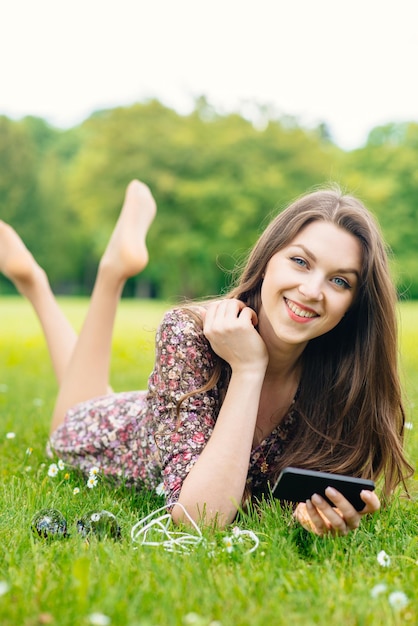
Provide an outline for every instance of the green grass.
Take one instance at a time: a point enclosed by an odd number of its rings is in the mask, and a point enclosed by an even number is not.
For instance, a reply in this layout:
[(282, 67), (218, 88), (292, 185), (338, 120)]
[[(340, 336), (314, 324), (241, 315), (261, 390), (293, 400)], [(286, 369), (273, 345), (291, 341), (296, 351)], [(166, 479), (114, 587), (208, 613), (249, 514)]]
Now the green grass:
[[(50, 461), (44, 451), (56, 388), (41, 332), (28, 305), (20, 298), (1, 298), (0, 303), (0, 464), (1, 486), (0, 511), (0, 579), (10, 587), (0, 598), (0, 625), (5, 626), (35, 626), (42, 623), (63, 626), (88, 626), (92, 612), (108, 615), (113, 626), (183, 626), (188, 624), (234, 626), (334, 624), (348, 626), (360, 625), (417, 624), (418, 618), (417, 586), (418, 582), (418, 504), (415, 494), (411, 500), (397, 497), (387, 509), (363, 521), (360, 529), (346, 537), (333, 539), (312, 537), (294, 524), (289, 511), (283, 511), (275, 504), (263, 504), (260, 512), (252, 512), (238, 521), (240, 529), (251, 529), (261, 539), (259, 548), (250, 555), (238, 542), (231, 553), (226, 552), (223, 540), (230, 532), (203, 531), (204, 541), (187, 554), (165, 552), (162, 548), (139, 546), (130, 539), (130, 529), (142, 517), (163, 504), (157, 495), (115, 488), (101, 480), (95, 489), (86, 489), (85, 479), (75, 472), (63, 470), (55, 479), (46, 475)], [(115, 389), (143, 388), (152, 365), (154, 331), (166, 306), (160, 303), (122, 301), (115, 334), (112, 380)], [(400, 309), (402, 321), (402, 364), (408, 396), (408, 420), (416, 427), (407, 431), (407, 446), (413, 461), (418, 450), (416, 418), (418, 367), (418, 333), (415, 321), (418, 317), (418, 303), (403, 303)], [(88, 511), (106, 509), (117, 515), (122, 531), (122, 541), (93, 539), (88, 545), (76, 531), (75, 522)], [(36, 540), (29, 531), (33, 513), (44, 507), (59, 508), (68, 520), (70, 537), (53, 541)], [(86, 306), (86, 300), (63, 299), (62, 304), (75, 325), (79, 328)], [(390, 592), (403, 591), (410, 601), (400, 612), (391, 608), (388, 600)], [(392, 558), (389, 568), (378, 565), (377, 554), (383, 549)], [(374, 599), (370, 596), (374, 585), (385, 583), (386, 591)], [(15, 432), (15, 439), (6, 438), (7, 432)], [(80, 493), (73, 495), (73, 487), (79, 487)]]

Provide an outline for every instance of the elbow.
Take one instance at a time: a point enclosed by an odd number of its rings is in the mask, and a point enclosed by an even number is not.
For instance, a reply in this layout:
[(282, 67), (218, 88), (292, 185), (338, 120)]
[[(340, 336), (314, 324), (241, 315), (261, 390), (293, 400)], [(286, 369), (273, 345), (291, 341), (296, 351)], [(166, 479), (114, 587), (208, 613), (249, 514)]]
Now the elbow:
[(179, 525), (209, 527), (221, 530), (233, 522), (236, 516), (237, 509), (230, 510), (225, 512), (215, 509), (209, 509), (206, 504), (201, 505), (197, 503), (191, 504), (178, 501), (172, 508), (171, 515), (174, 524)]

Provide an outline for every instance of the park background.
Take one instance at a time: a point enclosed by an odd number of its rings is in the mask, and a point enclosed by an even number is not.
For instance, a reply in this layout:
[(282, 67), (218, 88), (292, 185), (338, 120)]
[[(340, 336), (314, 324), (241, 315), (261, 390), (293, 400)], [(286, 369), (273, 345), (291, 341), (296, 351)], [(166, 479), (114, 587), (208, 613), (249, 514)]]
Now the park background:
[[(361, 198), (377, 216), (394, 255), (393, 268), (401, 298), (418, 298), (417, 250), (418, 246), (418, 95), (416, 77), (418, 3), (414, 0), (352, 0), (349, 6), (334, 0), (212, 0), (209, 4), (204, 0), (61, 0), (7, 0), (2, 4), (0, 47), (0, 218), (12, 224), (46, 270), (57, 293), (86, 295), (90, 292), (98, 260), (118, 214), (127, 182), (134, 176), (150, 184), (160, 211), (149, 235), (151, 265), (140, 279), (131, 280), (124, 294), (173, 299), (218, 294), (230, 281), (229, 270), (241, 260), (271, 216), (300, 194), (332, 180)], [(11, 290), (4, 279), (0, 284), (0, 294)]]
[[(371, 129), (364, 147), (345, 151), (335, 143), (325, 122), (307, 129), (292, 115), (275, 117), (268, 106), (258, 105), (257, 113), (251, 121), (238, 112), (220, 113), (203, 94), (196, 99), (193, 111), (182, 115), (155, 99), (130, 105), (96, 111), (80, 124), (65, 130), (54, 127), (42, 118), (29, 116), (16, 120), (0, 116), (0, 196), (1, 218), (14, 226), (49, 276), (54, 289), (58, 294), (83, 295), (90, 293), (98, 261), (120, 210), (125, 188), (131, 178), (140, 178), (151, 187), (158, 205), (159, 215), (149, 234), (150, 265), (142, 275), (129, 281), (124, 294), (167, 299), (195, 298), (221, 293), (231, 281), (231, 270), (241, 262), (269, 219), (297, 196), (320, 185), (336, 182), (345, 190), (359, 196), (377, 217), (392, 252), (392, 267), (401, 299), (418, 298), (417, 252), (418, 248), (418, 122), (391, 122)], [(13, 290), (3, 277), (0, 283), (1, 294)]]

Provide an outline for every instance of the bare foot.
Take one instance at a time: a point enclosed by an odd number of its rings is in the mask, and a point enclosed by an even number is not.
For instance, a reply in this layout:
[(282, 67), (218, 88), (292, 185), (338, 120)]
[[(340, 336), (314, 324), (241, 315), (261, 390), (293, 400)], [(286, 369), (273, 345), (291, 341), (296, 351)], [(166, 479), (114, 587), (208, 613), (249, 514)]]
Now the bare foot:
[(4, 222), (0, 220), (0, 271), (13, 282), (18, 291), (25, 295), (30, 288), (41, 275), (44, 276), (44, 272), (37, 263), (19, 236), (13, 228)]
[(148, 186), (134, 179), (127, 187), (123, 207), (100, 264), (101, 268), (105, 267), (111, 270), (114, 274), (122, 279), (126, 279), (142, 271), (148, 263), (148, 252), (145, 241), (147, 233), (156, 213), (156, 204)]

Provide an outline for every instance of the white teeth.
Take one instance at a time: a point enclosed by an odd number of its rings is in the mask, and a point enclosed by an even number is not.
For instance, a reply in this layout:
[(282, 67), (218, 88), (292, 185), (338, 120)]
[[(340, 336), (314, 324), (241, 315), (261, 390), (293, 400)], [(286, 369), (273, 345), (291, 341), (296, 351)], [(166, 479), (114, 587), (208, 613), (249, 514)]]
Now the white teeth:
[(292, 312), (301, 317), (310, 318), (317, 317), (316, 313), (307, 311), (301, 309), (292, 302), (286, 299), (286, 301), (287, 305)]

